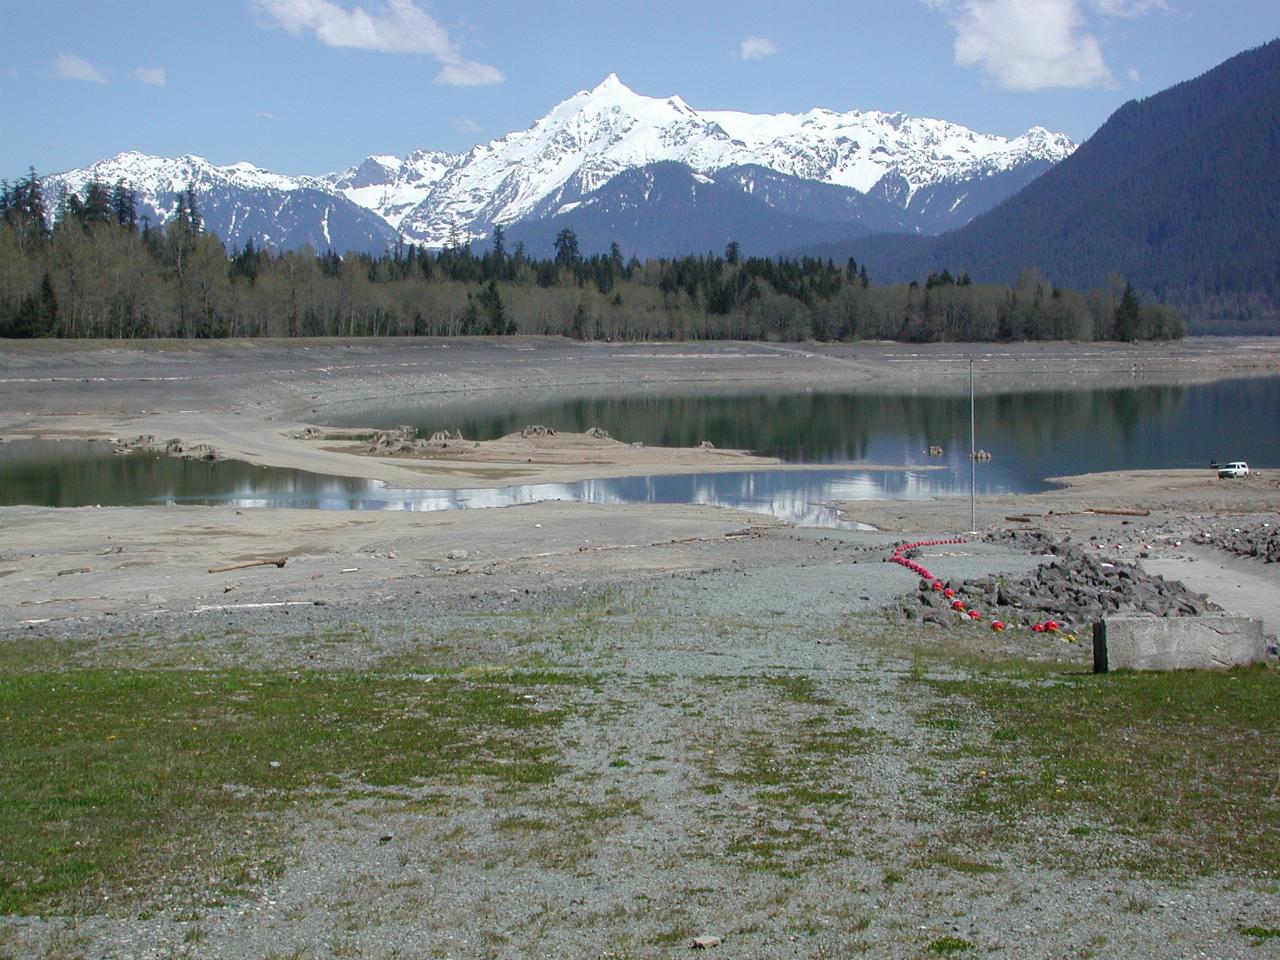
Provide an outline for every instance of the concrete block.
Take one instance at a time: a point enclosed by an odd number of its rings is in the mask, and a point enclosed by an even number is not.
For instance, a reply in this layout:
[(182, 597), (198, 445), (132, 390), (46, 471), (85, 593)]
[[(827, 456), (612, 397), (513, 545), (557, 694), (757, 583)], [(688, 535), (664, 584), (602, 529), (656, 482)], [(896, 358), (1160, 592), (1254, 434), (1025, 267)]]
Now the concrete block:
[(1265, 655), (1261, 619), (1244, 617), (1110, 618), (1094, 623), (1093, 638), (1094, 672), (1122, 669), (1143, 670), (1221, 669), (1261, 662)]

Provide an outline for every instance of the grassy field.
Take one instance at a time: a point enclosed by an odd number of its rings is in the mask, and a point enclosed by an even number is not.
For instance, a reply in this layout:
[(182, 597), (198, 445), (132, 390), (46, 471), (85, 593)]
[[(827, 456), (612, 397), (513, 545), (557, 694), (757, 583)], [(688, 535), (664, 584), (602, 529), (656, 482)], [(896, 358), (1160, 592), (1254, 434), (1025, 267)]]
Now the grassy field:
[(539, 674), (488, 674), (481, 680), (458, 676), (178, 671), (53, 670), (11, 674), (0, 678), (0, 912), (11, 913), (62, 907), (79, 908), (128, 896), (144, 900), (156, 887), (210, 882), (227, 898), (279, 873), (280, 818), (264, 816), (318, 796), (415, 784), (450, 785), (479, 779), (513, 786), (549, 782), (559, 772), (545, 735), (563, 717), (561, 711), (539, 709), (524, 698), (529, 690), (561, 678)]
[[(484, 847), (482, 870), (540, 870), (569, 880), (591, 875), (610, 836), (632, 836), (626, 850), (655, 848), (648, 870), (662, 874), (693, 863), (709, 877), (707, 885), (684, 883), (678, 904), (652, 892), (618, 923), (651, 925), (622, 938), (641, 954), (679, 944), (699, 931), (696, 904), (711, 903), (722, 873), (776, 891), (726, 929), (736, 937), (759, 936), (777, 911), (794, 939), (838, 929), (849, 943), (867, 943), (872, 916), (855, 898), (893, 898), (914, 885), (998, 887), (1013, 862), (1077, 873), (1104, 869), (1141, 880), (1175, 884), (1216, 875), (1280, 889), (1280, 672), (1263, 668), (1217, 673), (1091, 675), (1078, 666), (985, 660), (875, 617), (852, 618), (820, 638), (823, 663), (691, 675), (609, 663), (639, 645), (671, 643), (673, 625), (639, 619), (615, 600), (546, 614), (478, 617), (470, 627), (422, 628), (415, 648), (366, 671), (176, 665), (201, 644), (184, 637), (173, 663), (137, 653), (157, 637), (103, 645), (13, 644), (0, 653), (0, 913), (188, 918), (251, 898), (288, 873), (293, 835), (371, 808), (433, 819), (440, 825), (430, 850), (471, 841)], [(922, 933), (893, 928), (925, 957), (982, 949), (970, 931)], [(743, 631), (744, 642), (779, 651), (817, 642), (812, 626), (782, 623)], [(1241, 941), (1271, 943), (1280, 917), (1259, 915), (1240, 925)], [(852, 879), (840, 905), (815, 880), (847, 866)], [(681, 627), (729, 646), (737, 634), (720, 622)], [(422, 880), (376, 877), (368, 882), (388, 895)], [(656, 843), (669, 821), (680, 840), (677, 848)], [(539, 929), (555, 930), (557, 914), (547, 905)], [(356, 629), (324, 642), (366, 642)], [(1125, 909), (1138, 916), (1150, 905), (1133, 895)], [(349, 908), (356, 929), (369, 922), (357, 903)], [(458, 864), (442, 859), (431, 867), (447, 876)]]
[(1275, 749), (1280, 729), (1280, 673), (1263, 667), (1221, 672), (1035, 674), (1019, 666), (958, 679), (932, 679), (927, 683), (939, 699), (920, 716), (925, 725), (948, 728), (953, 734), (943, 752), (979, 768), (958, 782), (950, 803), (955, 812), (980, 819), (985, 828), (1018, 835), (1032, 819), (1064, 825), (1076, 837), (1101, 828), (1143, 842), (1118, 849), (1113, 864), (1137, 871), (1179, 877), (1216, 872), (1276, 874), (1280, 863), (1280, 757)]

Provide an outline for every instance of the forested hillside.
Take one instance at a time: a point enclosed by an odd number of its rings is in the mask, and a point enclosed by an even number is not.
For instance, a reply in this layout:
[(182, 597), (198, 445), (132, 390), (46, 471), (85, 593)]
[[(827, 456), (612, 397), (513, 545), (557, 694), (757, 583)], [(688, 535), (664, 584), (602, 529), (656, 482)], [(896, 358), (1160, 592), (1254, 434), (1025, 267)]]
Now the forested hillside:
[(1198, 333), (1280, 332), (1280, 77), (1280, 39), (1230, 59), (1204, 75), (1144, 100), (1126, 103), (1073, 154), (1004, 203), (960, 229), (936, 238), (880, 237), (806, 249), (808, 256), (857, 257), (879, 276), (903, 280), (940, 265), (968, 271), (978, 280), (1008, 280), (1033, 263), (1062, 283), (1083, 287), (1103, 283), (1113, 271), (1129, 278), (1141, 292), (1181, 307)]
[(614, 245), (608, 254), (581, 255), (577, 234), (566, 228), (556, 236), (552, 258), (530, 258), (519, 243), (509, 249), (500, 229), (482, 254), (465, 245), (434, 252), (407, 245), (383, 256), (266, 250), (249, 245), (228, 255), (220, 239), (204, 230), (194, 189), (179, 197), (176, 216), (159, 228), (139, 225), (132, 193), (124, 184), (89, 183), (83, 196), (72, 194), (49, 228), (40, 181), (34, 173), (3, 193), (0, 210), (0, 337), (201, 337), (557, 334), (590, 339), (878, 339), (935, 340), (1171, 338), (1182, 334), (1175, 314), (1156, 304), (1141, 305), (1133, 289), (1119, 285), (1083, 293), (1057, 288), (1036, 271), (1025, 271), (1016, 285), (978, 284), (945, 271), (920, 282), (876, 286), (859, 263), (743, 257), (737, 242), (718, 254), (639, 262)]

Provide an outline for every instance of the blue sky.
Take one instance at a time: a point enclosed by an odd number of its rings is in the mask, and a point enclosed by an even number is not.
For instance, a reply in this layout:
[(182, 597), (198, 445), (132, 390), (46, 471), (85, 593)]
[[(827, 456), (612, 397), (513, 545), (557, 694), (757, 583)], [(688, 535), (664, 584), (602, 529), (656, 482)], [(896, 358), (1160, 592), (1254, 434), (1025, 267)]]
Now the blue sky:
[(62, 171), (131, 149), (166, 156), (194, 153), (221, 164), (244, 160), (285, 173), (318, 173), (345, 168), (374, 153), (403, 154), (420, 147), (456, 151), (529, 125), (556, 103), (616, 72), (633, 90), (655, 96), (678, 94), (696, 108), (760, 112), (875, 109), (938, 117), (1010, 137), (1037, 123), (1083, 141), (1125, 100), (1147, 96), (1280, 35), (1280, 0), (836, 0), (796, 4), (745, 0), (619, 2), (387, 0), (0, 0), (0, 176)]

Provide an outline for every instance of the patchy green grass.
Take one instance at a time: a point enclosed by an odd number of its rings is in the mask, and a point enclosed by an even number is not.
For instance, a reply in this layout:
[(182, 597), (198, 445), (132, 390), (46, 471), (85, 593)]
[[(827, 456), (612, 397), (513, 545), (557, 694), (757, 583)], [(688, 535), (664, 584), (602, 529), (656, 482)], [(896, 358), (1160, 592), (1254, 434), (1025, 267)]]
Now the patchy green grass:
[(721, 688), (717, 698), (721, 704), (737, 703), (727, 709), (732, 714), (751, 717), (760, 726), (723, 728), (711, 742), (716, 747), (695, 758), (707, 781), (697, 789), (705, 795), (750, 795), (751, 813), (737, 820), (724, 852), (744, 870), (792, 878), (815, 864), (828, 863), (846, 854), (852, 841), (850, 825), (862, 783), (849, 772), (853, 761), (878, 746), (882, 736), (853, 722), (859, 711), (845, 707), (818, 689), (813, 678), (802, 675), (773, 675), (769, 676), (701, 678), (704, 684), (714, 682)]
[(927, 858), (922, 865), (941, 867), (964, 874), (973, 875), (979, 875), (999, 872), (1000, 868), (984, 862), (972, 859), (951, 851), (936, 851)]
[(946, 955), (954, 953), (971, 951), (975, 949), (974, 944), (962, 938), (949, 935), (933, 940), (926, 948), (927, 952)]
[(1280, 938), (1280, 928), (1273, 928), (1257, 926), (1241, 927), (1239, 933), (1245, 936), (1261, 941)]
[(1275, 746), (1280, 737), (1280, 672), (1261, 668), (1223, 672), (1067, 674), (1046, 681), (1033, 675), (1000, 675), (927, 681), (957, 710), (962, 703), (995, 728), (985, 733), (961, 719), (953, 729), (974, 728), (957, 754), (975, 758), (987, 768), (960, 781), (956, 803), (962, 811), (989, 817), (1016, 832), (1029, 815), (1097, 824), (1144, 841), (1119, 865), (1181, 877), (1224, 870), (1274, 877), (1280, 869), (1280, 806), (1275, 801), (1280, 772)]
[(769, 676), (763, 679), (763, 683), (779, 692), (790, 703), (808, 705), (812, 704), (829, 705), (832, 701), (817, 694), (817, 687), (815, 681), (812, 677), (804, 675)]
[(72, 908), (132, 886), (142, 899), (152, 887), (191, 877), (219, 877), (219, 891), (232, 895), (282, 869), (274, 819), (258, 816), (302, 799), (350, 788), (437, 787), (483, 779), (513, 788), (550, 782), (559, 771), (550, 736), (564, 714), (525, 698), (532, 685), (560, 677), (489, 672), (482, 680), (458, 677), (424, 680), (375, 674), (77, 670), (0, 676), (0, 913), (23, 913), (56, 905)]

